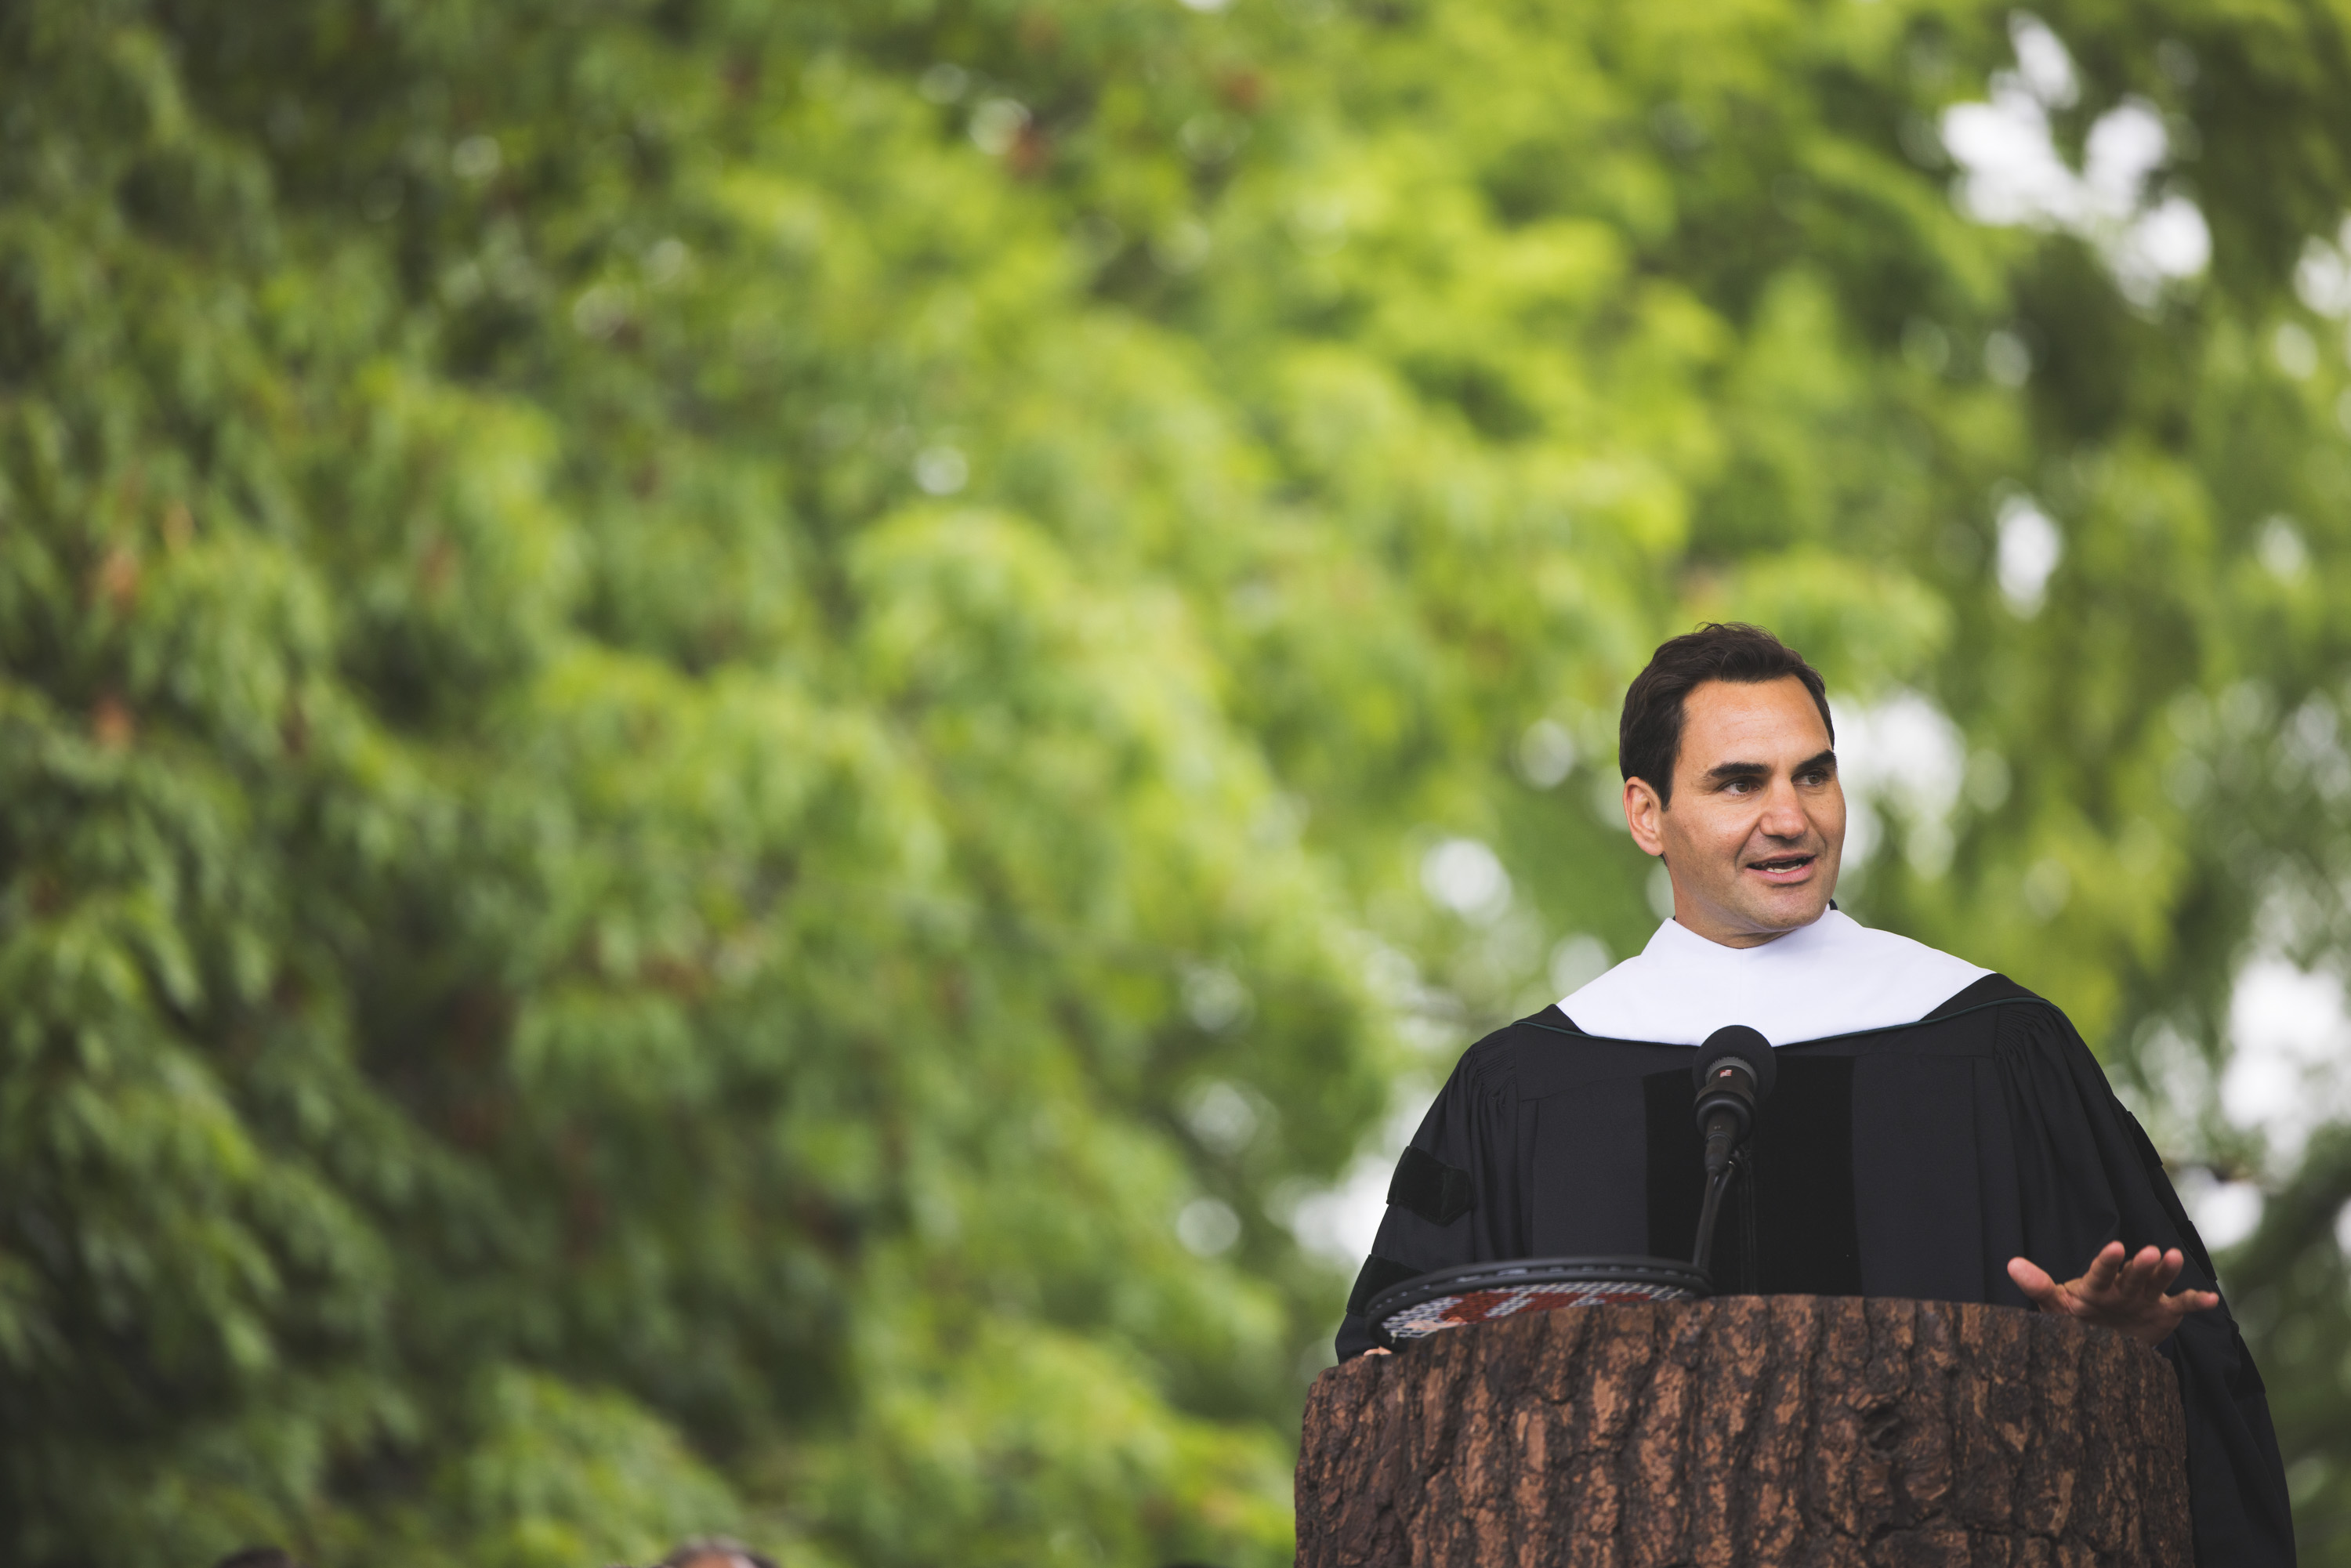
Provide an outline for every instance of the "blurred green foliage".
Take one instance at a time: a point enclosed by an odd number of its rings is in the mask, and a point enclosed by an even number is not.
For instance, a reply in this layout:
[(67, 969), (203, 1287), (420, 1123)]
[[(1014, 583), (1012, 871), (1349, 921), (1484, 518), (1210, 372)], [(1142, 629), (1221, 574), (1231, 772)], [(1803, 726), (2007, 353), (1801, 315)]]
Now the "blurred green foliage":
[[(2124, 287), (2110, 235), (1962, 217), (1937, 118), (2017, 62), (2004, 9), (1923, 0), (1559, 5), (1530, 0), (804, 0), (15, 2), (0, 19), (0, 1558), (38, 1565), (182, 1563), (266, 1537), (327, 1563), (582, 1564), (730, 1528), (797, 1563), (1284, 1562), (1290, 1431), (1345, 1286), (1284, 1224), (1477, 1030), (1556, 996), (1552, 956), (1632, 951), (1656, 917), (1613, 809), (1614, 702), (1655, 641), (1705, 616), (1762, 620), (1822, 663), (1843, 706), (1929, 704), (1960, 739), (1939, 776), (1882, 792), (1851, 906), (2011, 974), (2069, 1007), (2176, 1151), (2255, 1164), (2263, 1151), (2179, 1083), (2210, 1085), (2234, 967), (2255, 949), (2315, 964), (2344, 949), (2351, 531), (2341, 331), (2290, 287), (2351, 188), (2351, 16), (2339, 0), (2069, 0), (2044, 12), (2079, 73), (2051, 126), (2073, 156), (2101, 113), (2136, 100), (2171, 128), (2146, 199), (2192, 197), (2213, 238), (2204, 274)], [(2314, 1561), (2351, 1561), (2344, 1145), (2322, 1134), (2228, 1274), (2271, 1375)], [(2063, 552), (2043, 588), (2001, 590), (2001, 519), (2029, 502)], [(1451, 907), (1422, 885), (1433, 850), (1473, 839), (1510, 873)]]

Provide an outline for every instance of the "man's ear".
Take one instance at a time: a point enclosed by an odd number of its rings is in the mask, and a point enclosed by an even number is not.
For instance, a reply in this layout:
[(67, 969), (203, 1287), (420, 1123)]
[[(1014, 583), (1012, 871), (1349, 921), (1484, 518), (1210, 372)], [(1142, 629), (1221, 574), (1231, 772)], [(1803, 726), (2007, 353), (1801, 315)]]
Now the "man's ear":
[(1654, 789), (1645, 779), (1635, 777), (1625, 780), (1623, 801), (1628, 829), (1636, 845), (1650, 855), (1662, 857), (1666, 848), (1662, 834), (1662, 817), (1666, 808)]

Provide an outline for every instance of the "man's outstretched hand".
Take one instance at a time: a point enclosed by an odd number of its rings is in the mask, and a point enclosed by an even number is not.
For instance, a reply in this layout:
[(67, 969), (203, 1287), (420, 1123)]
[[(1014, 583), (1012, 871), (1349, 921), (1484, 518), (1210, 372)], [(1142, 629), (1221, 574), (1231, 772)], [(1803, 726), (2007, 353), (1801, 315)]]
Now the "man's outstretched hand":
[(2185, 1262), (2179, 1249), (2160, 1251), (2150, 1245), (2130, 1258), (2119, 1240), (2102, 1248), (2083, 1276), (2061, 1284), (2023, 1256), (2011, 1259), (2007, 1266), (2010, 1278), (2040, 1309), (2124, 1332), (2151, 1346), (2160, 1343), (2189, 1312), (2213, 1310), (2220, 1303), (2217, 1292), (2191, 1290), (2168, 1295), (2163, 1291), (2176, 1280)]

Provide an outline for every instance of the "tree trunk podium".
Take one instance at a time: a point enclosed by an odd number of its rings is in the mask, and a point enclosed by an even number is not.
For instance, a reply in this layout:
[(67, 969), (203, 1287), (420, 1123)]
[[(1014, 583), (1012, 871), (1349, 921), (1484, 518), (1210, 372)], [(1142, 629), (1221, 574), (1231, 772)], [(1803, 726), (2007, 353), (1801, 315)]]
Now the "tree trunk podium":
[(1570, 1309), (1445, 1332), (1389, 1356), (1361, 1357), (1322, 1374), (1309, 1398), (1296, 1484), (1299, 1568), (1531, 1568), (1573, 1564), (1640, 1565), (2045, 1564), (2188, 1568), (2192, 1563), (2180, 1402), (2169, 1363), (2129, 1337), (2038, 1313), (1975, 1304), (1785, 1296)]

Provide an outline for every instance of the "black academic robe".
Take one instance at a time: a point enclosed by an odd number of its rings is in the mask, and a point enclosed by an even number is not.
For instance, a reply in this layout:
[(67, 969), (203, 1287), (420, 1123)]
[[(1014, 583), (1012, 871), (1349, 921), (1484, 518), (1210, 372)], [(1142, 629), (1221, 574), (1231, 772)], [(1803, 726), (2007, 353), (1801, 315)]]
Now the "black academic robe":
[[(2218, 1289), (2210, 1258), (2145, 1134), (2061, 1010), (1997, 974), (1969, 986), (1917, 1023), (1778, 1047), (1778, 1079), (1719, 1228), (1713, 1274), (1724, 1292), (1880, 1296), (2030, 1306), (2005, 1270), (2022, 1254), (2061, 1280), (2075, 1277), (2107, 1241), (2181, 1249), (2188, 1261), (2176, 1289)], [(1693, 1115), (1692, 1048), (1587, 1036), (1555, 1006), (1490, 1034), (1466, 1053), (1399, 1162), (1374, 1249), (1357, 1280), (1336, 1344), (1343, 1360), (1374, 1344), (1364, 1308), (1387, 1286), (1443, 1267), (1531, 1257), (1638, 1254), (1688, 1259), (1702, 1195), (1702, 1151)], [(2197, 1562), (2241, 1568), (2294, 1561), (2286, 1490), (2262, 1383), (2225, 1306), (2188, 1318), (2160, 1348), (2178, 1371), (2186, 1419)]]

